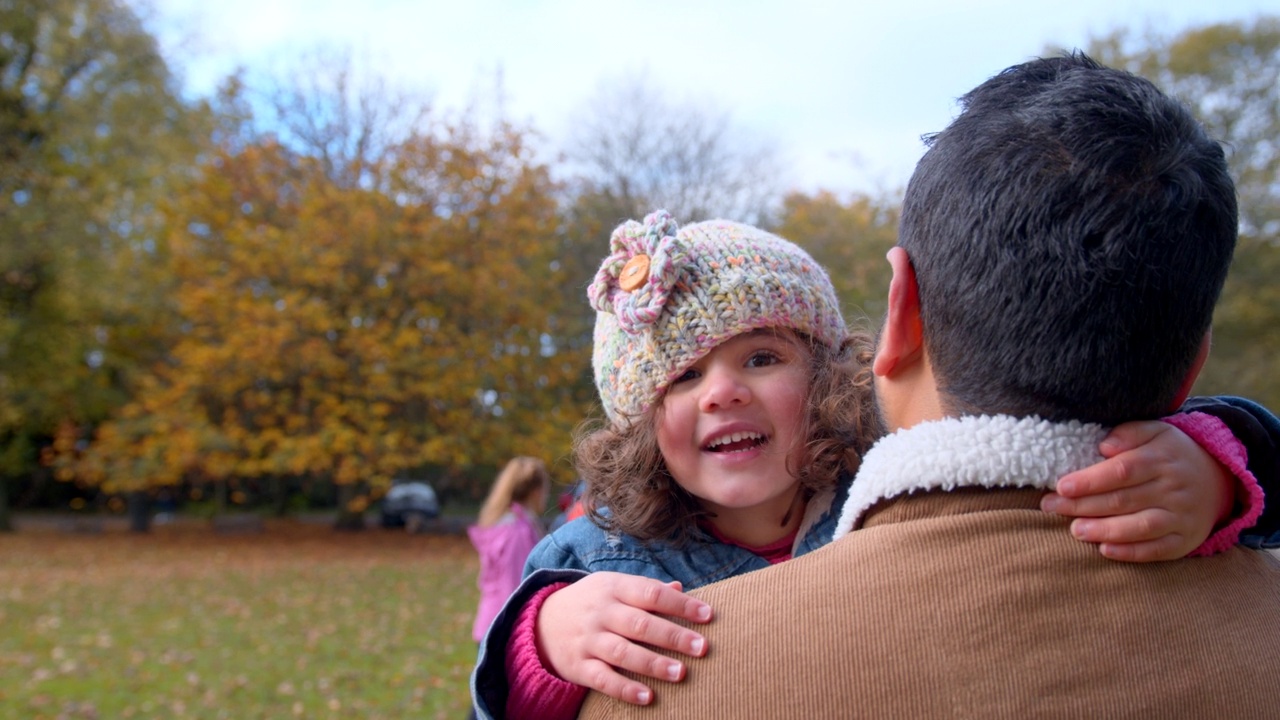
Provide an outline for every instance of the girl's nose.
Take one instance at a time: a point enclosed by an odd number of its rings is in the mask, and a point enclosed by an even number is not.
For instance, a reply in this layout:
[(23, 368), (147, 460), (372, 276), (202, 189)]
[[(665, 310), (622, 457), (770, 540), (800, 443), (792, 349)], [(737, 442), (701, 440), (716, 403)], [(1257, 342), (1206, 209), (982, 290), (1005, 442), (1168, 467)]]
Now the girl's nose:
[(727, 368), (712, 366), (706, 370), (706, 375), (703, 385), (704, 391), (699, 399), (700, 408), (704, 413), (750, 402), (751, 398), (750, 388), (741, 380), (738, 374)]

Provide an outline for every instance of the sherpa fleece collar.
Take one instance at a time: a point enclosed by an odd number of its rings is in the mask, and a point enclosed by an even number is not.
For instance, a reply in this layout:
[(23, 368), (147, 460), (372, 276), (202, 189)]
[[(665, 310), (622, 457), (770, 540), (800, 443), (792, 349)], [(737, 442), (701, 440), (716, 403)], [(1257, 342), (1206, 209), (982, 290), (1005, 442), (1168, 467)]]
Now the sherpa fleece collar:
[(1004, 415), (950, 418), (922, 423), (881, 438), (865, 455), (835, 529), (835, 540), (846, 535), (874, 503), (906, 493), (974, 487), (1031, 487), (1052, 490), (1061, 475), (1089, 466), (1103, 459), (1096, 448), (1106, 432), (1100, 425), (1075, 422), (1054, 423), (1034, 417), (1020, 419)]

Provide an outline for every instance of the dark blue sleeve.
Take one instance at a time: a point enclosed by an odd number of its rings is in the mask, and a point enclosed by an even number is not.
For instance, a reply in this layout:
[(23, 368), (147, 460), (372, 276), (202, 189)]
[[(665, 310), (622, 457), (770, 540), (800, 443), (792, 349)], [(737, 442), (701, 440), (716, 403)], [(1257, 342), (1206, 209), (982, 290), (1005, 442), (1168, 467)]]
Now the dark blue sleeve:
[(575, 582), (586, 575), (586, 571), (567, 569), (537, 569), (527, 576), (513, 593), (494, 620), (481, 643), (476, 666), (472, 674), (470, 683), (473, 706), (478, 720), (494, 720), (504, 717), (509, 690), (505, 667), (505, 655), (508, 642), (521, 610), (529, 599), (541, 589), (549, 585), (560, 582)]
[(1248, 454), (1248, 468), (1255, 476), (1264, 493), (1264, 509), (1256, 524), (1241, 534), (1240, 544), (1256, 548), (1280, 548), (1280, 420), (1264, 407), (1248, 399), (1230, 396), (1192, 397), (1180, 408), (1181, 412), (1199, 411), (1219, 418), (1245, 447)]

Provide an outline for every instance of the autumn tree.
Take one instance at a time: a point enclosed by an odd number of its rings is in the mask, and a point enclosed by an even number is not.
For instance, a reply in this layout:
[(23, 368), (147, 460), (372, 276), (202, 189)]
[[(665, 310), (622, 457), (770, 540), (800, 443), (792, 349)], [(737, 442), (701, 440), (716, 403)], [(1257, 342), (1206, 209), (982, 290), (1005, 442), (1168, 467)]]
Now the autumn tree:
[[(569, 430), (581, 415), (565, 385), (588, 360), (565, 349), (550, 321), (562, 276), (555, 263), (557, 223), (556, 190), (546, 167), (536, 164), (522, 132), (499, 122), (485, 130), (461, 117), (416, 127), (398, 141), (343, 156), (313, 152), (306, 142), (285, 144), (265, 131), (246, 144), (243, 133), (227, 133), (237, 141), (210, 156), (194, 188), (164, 208), (182, 334), (169, 356), (146, 380), (148, 389), (98, 432), (89, 450), (70, 464), (79, 474), (107, 483), (165, 484), (186, 476), (226, 482), (286, 478), (329, 480), (344, 489), (344, 508), (358, 517), (365, 495), (358, 488), (384, 489), (398, 472), (431, 466), (456, 470), (498, 465), (514, 453), (556, 458), (567, 453)], [(366, 117), (347, 128), (358, 134)]]
[(896, 243), (900, 198), (854, 193), (843, 199), (830, 192), (822, 191), (812, 195), (797, 193), (786, 196), (775, 232), (805, 248), (829, 273), (843, 306), (842, 310), (848, 323), (861, 322), (864, 328), (878, 324), (884, 312), (890, 274), (885, 259), (886, 252)]
[(1280, 207), (1280, 79), (1280, 16), (1262, 16), (1252, 21), (1212, 25), (1188, 30), (1169, 37), (1154, 35), (1138, 38), (1122, 31), (1094, 41), (1089, 50), (1099, 61), (1139, 73), (1189, 104), (1214, 136), (1224, 141), (1239, 197), (1241, 233), (1232, 269), (1214, 320), (1214, 349), (1196, 388), (1196, 392), (1246, 395), (1274, 408), (1280, 407), (1280, 380), (1274, 359), (1280, 355)]
[(164, 282), (156, 274), (156, 199), (173, 188), (192, 164), (205, 113), (180, 101), (172, 75), (135, 12), (116, 0), (0, 0), (0, 529), (8, 529), (7, 485), (17, 478), (44, 477), (38, 455), (61, 422), (86, 423), (102, 417), (125, 398), (136, 366), (147, 363), (162, 348), (163, 306), (156, 294)]

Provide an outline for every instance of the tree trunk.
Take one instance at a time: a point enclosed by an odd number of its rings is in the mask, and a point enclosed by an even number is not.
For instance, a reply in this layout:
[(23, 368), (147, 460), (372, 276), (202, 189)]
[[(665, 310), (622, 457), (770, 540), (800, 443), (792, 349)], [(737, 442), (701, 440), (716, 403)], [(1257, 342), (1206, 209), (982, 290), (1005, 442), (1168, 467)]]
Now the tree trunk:
[(215, 481), (214, 495), (215, 493), (215, 515), (222, 515), (226, 513), (228, 496), (228, 487), (229, 483), (226, 478), (220, 478)]
[(137, 533), (148, 533), (151, 528), (151, 504), (149, 494), (144, 490), (134, 490), (126, 494), (127, 511), (129, 522), (129, 531)]
[(344, 484), (338, 486), (338, 513), (335, 522), (335, 529), (343, 531), (360, 531), (365, 529), (364, 511), (356, 512), (351, 509), (352, 503), (357, 496), (358, 488), (356, 484)]
[(14, 529), (12, 521), (8, 499), (9, 482), (7, 477), (0, 475), (0, 532), (13, 532)]
[(284, 517), (288, 514), (289, 484), (288, 476), (279, 475), (272, 478), (271, 482), (272, 498), (272, 513), (275, 517), (280, 518)]

